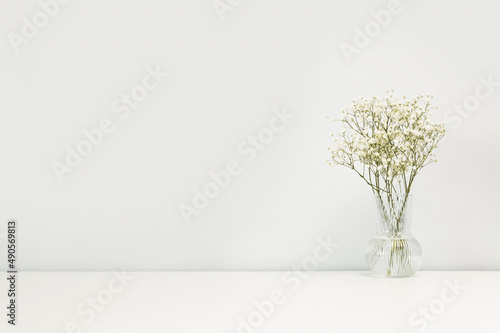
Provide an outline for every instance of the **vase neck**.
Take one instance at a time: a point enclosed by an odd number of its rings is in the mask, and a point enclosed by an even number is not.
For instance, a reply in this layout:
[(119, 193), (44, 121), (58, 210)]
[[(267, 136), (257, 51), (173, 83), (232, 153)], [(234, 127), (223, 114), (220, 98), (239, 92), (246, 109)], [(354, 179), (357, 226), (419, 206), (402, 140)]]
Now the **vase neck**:
[(379, 212), (379, 217), (377, 227), (379, 233), (387, 234), (396, 237), (410, 233), (410, 224), (409, 213), (411, 202), (411, 194), (401, 194), (385, 193), (379, 192), (381, 193), (375, 193), (375, 198)]

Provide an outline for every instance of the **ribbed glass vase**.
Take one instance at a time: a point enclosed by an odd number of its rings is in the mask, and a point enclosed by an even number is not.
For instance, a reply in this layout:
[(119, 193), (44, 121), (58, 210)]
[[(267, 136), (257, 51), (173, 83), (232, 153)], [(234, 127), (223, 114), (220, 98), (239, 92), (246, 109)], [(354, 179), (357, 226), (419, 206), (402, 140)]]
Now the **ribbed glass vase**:
[(407, 277), (413, 275), (420, 267), (422, 256), (422, 252), (420, 244), (411, 234), (409, 213), (412, 199), (410, 194), (389, 194), (382, 193), (375, 194), (375, 198), (379, 212), (379, 217), (377, 221), (377, 233), (369, 242), (367, 246), (365, 255), (367, 264), (375, 275), (385, 277)]

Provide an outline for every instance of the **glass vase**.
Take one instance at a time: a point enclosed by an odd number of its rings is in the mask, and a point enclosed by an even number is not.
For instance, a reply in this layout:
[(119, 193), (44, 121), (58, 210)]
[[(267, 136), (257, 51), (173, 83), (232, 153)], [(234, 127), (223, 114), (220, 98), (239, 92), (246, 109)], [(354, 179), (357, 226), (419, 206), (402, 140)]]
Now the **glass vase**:
[(411, 195), (407, 194), (398, 194), (376, 193), (375, 198), (379, 212), (379, 216), (377, 222), (377, 234), (371, 238), (366, 248), (365, 258), (368, 265), (373, 273), (378, 276), (387, 277), (407, 277), (413, 275), (420, 267), (422, 256), (422, 252), (420, 244), (413, 236), (410, 229), (410, 217)]

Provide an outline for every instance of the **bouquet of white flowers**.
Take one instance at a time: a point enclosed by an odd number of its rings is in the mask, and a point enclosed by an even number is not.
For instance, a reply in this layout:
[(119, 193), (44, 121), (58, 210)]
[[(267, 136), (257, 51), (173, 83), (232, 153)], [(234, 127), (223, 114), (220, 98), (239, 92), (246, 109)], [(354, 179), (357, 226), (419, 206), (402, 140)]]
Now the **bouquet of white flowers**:
[(436, 161), (433, 151), (445, 133), (444, 124), (435, 124), (431, 122), (430, 110), (437, 108), (431, 104), (433, 96), (427, 95), (417, 95), (410, 99), (405, 97), (401, 100), (396, 98), (392, 91), (388, 91), (387, 95), (382, 98), (374, 96), (370, 99), (362, 97), (353, 101), (352, 106), (346, 106), (343, 110), (343, 118), (339, 119), (343, 126), (341, 133), (335, 140), (335, 145), (328, 148), (331, 153), (330, 165), (341, 165), (354, 170), (359, 176), (363, 178), (376, 194), (387, 193), (409, 193), (414, 179), (417, 173), (428, 164)]
[[(360, 98), (353, 100), (352, 106), (346, 106), (343, 110), (343, 118), (334, 120), (342, 125), (340, 133), (331, 135), (335, 137), (334, 145), (328, 148), (331, 154), (331, 159), (327, 162), (332, 166), (341, 165), (355, 171), (371, 188), (375, 195), (381, 211), (383, 228), (390, 237), (397, 238), (405, 232), (404, 218), (408, 197), (415, 177), (421, 169), (436, 160), (433, 152), (437, 147), (438, 142), (444, 137), (445, 129), (442, 123), (436, 124), (431, 121), (430, 111), (437, 108), (431, 104), (433, 97), (429, 95), (417, 95), (411, 98), (397, 99), (390, 89), (384, 97)], [(393, 242), (391, 246), (391, 266), (394, 247), (401, 246)], [(402, 258), (407, 255), (403, 253)]]

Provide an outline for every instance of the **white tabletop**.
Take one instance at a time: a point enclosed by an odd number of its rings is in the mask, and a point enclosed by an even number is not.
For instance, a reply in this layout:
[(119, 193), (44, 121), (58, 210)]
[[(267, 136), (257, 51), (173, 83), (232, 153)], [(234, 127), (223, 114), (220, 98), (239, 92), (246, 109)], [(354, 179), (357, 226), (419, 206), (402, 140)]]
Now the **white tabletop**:
[[(18, 277), (17, 326), (7, 325), (6, 314), (2, 313), (1, 332), (38, 332), (65, 333), (87, 332), (124, 333), (128, 332), (251, 333), (255, 332), (292, 333), (382, 332), (387, 333), (440, 332), (500, 332), (500, 272), (419, 272), (411, 278), (377, 278), (364, 271), (338, 272), (126, 272), (20, 272)], [(6, 305), (7, 281), (2, 277), (0, 302)]]

